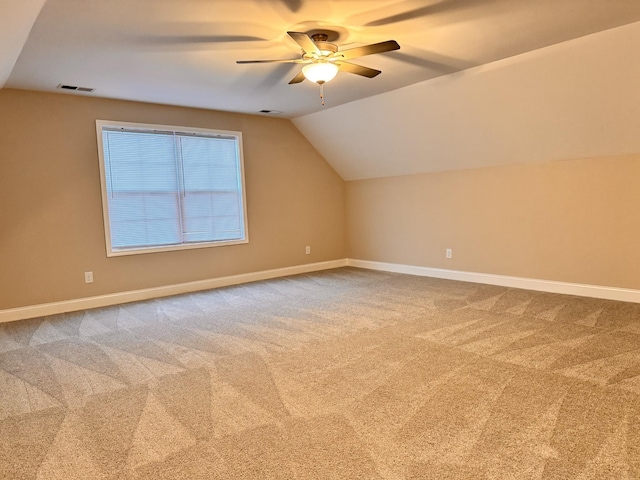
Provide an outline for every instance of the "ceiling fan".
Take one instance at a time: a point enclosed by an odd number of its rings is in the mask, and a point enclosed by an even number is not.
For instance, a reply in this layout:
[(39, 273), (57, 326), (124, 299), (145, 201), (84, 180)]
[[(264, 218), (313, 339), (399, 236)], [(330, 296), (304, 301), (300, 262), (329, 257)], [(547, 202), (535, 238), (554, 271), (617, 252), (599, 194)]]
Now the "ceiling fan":
[(303, 52), (301, 58), (277, 60), (242, 60), (235, 62), (239, 64), (264, 63), (289, 63), (306, 64), (302, 69), (288, 84), (294, 84), (299, 83), (307, 79), (320, 85), (322, 104), (324, 105), (323, 85), (334, 78), (339, 71), (350, 73), (370, 78), (380, 75), (381, 71), (349, 62), (351, 59), (372, 54), (382, 53), (400, 49), (400, 45), (394, 40), (377, 43), (343, 50), (339, 50), (335, 44), (328, 42), (329, 34), (320, 32), (310, 35), (306, 33), (290, 31), (286, 33), (301, 46)]

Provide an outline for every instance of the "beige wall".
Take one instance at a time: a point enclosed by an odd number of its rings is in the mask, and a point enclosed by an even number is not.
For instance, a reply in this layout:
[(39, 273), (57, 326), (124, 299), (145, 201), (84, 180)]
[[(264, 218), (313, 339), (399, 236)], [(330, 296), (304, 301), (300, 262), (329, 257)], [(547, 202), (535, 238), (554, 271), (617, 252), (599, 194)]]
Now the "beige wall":
[[(346, 190), (348, 254), (350, 258), (457, 270), (607, 286), (640, 289), (640, 155), (587, 159), (384, 178), (347, 182)], [(445, 259), (445, 248), (453, 248), (453, 259)]]
[[(16, 307), (179, 283), (341, 258), (345, 258), (344, 182), (288, 120), (59, 94), (50, 94), (0, 89), (0, 309)], [(243, 138), (250, 244), (110, 258), (106, 258), (95, 125), (97, 119), (198, 127), (242, 131)], [(95, 284), (84, 284), (83, 271), (94, 271)], [(312, 245), (312, 255), (305, 255), (305, 245)]]

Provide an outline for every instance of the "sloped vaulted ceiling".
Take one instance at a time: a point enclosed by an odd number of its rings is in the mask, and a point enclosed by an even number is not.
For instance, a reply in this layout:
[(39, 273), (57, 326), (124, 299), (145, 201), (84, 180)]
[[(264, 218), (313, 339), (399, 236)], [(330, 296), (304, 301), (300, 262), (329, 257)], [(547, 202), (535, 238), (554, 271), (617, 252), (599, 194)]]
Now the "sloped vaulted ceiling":
[[(257, 114), (263, 109), (281, 111), (281, 117), (291, 119), (345, 179), (361, 178), (564, 158), (601, 153), (602, 149), (625, 151), (636, 149), (635, 139), (628, 137), (629, 121), (636, 112), (637, 95), (631, 86), (637, 75), (639, 0), (140, 0), (18, 0), (1, 2), (0, 9), (0, 87), (56, 92), (60, 83), (96, 89), (86, 95)], [(360, 64), (383, 71), (373, 80), (342, 72), (325, 88), (326, 106), (321, 106), (318, 85), (309, 82), (287, 85), (301, 66), (294, 64), (236, 64), (236, 60), (298, 58), (302, 52), (286, 31), (311, 31), (325, 28), (333, 32), (341, 49), (393, 39), (398, 41), (402, 49), (356, 59)]]
[(640, 23), (634, 23), (446, 76), (294, 119), (295, 124), (345, 180), (350, 180), (512, 164), (640, 153), (640, 90)]
[(8, 1), (0, 3), (0, 48), (0, 89), (4, 86), (12, 71), (32, 27), (41, 9), (44, 4), (45, 0), (22, 0), (20, 1)]

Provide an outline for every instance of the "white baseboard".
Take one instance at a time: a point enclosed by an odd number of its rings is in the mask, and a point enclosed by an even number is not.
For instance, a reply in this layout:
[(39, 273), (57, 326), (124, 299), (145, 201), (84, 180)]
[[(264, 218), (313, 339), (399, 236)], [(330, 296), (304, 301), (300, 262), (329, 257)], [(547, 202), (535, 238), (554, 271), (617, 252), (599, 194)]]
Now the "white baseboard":
[(414, 275), (502, 286), (539, 291), (629, 302), (640, 303), (640, 290), (572, 283), (489, 274), (442, 269), (354, 259), (347, 259), (347, 265), (361, 268)]
[(197, 281), (103, 295), (50, 303), (0, 310), (0, 323), (94, 308), (107, 306), (204, 290), (281, 277), (342, 267), (347, 265), (347, 259), (335, 260), (294, 266)]
[(0, 323), (113, 305), (211, 289), (263, 280), (348, 266), (374, 270), (502, 286), (554, 293), (573, 295), (629, 302), (640, 303), (640, 290), (572, 283), (452, 270), (345, 258), (336, 260), (294, 266), (210, 279), (151, 288), (29, 306), (0, 310)]

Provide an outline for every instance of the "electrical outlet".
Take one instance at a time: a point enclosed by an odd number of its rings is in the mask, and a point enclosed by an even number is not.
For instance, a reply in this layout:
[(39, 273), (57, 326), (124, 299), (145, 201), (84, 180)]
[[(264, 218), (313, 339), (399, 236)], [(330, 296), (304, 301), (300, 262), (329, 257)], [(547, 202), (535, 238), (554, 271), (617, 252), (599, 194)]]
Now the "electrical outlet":
[(93, 278), (93, 272), (89, 271), (90, 272), (84, 272), (85, 283), (93, 283), (94, 279)]
[(310, 246), (306, 246), (305, 248), (305, 252), (307, 255), (311, 254), (311, 248)]
[(446, 257), (447, 259), (451, 259), (452, 257), (452, 249), (448, 248), (447, 250), (446, 248)]

